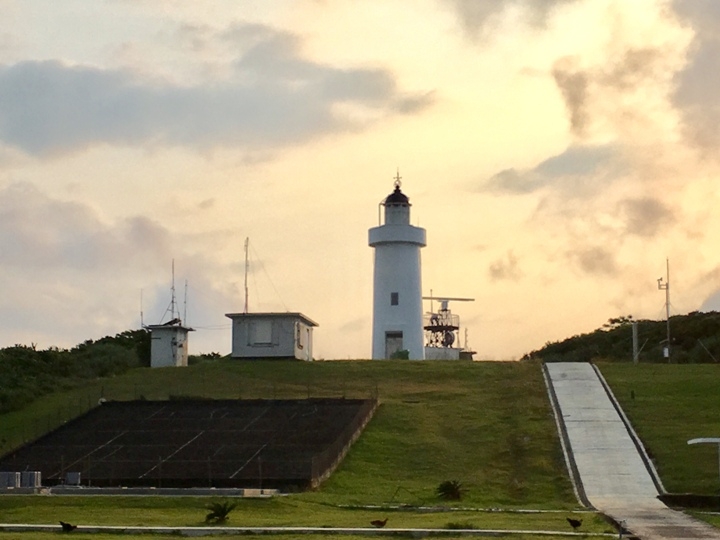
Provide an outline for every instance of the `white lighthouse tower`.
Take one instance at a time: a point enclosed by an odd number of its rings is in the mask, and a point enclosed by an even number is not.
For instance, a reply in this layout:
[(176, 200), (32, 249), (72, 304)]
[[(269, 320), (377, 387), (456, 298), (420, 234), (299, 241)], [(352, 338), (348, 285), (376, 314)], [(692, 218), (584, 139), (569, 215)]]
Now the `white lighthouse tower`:
[(369, 245), (374, 248), (374, 279), (372, 359), (386, 359), (401, 351), (407, 351), (409, 359), (424, 359), (422, 295), (421, 286), (421, 264), (420, 249), (426, 245), (426, 229), (410, 225), (410, 205), (408, 197), (401, 192), (400, 173), (395, 178), (394, 191), (380, 203), (384, 208), (384, 224), (379, 214), (379, 226), (369, 229)]

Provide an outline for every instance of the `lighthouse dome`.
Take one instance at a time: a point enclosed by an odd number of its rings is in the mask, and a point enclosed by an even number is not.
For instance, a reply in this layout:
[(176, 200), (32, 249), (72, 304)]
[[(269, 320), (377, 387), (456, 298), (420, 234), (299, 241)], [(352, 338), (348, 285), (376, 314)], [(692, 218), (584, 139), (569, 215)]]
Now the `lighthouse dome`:
[(385, 199), (384, 203), (387, 207), (387, 205), (410, 205), (408, 197), (400, 191), (400, 186), (396, 184), (393, 192)]

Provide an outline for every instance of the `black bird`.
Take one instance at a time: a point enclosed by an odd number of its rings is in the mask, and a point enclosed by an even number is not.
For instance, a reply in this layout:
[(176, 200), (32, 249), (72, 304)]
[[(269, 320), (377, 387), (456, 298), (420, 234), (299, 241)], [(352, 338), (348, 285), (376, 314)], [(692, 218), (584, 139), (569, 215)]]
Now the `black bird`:
[(63, 532), (71, 532), (77, 528), (77, 525), (74, 525), (63, 521), (59, 521), (60, 524)]
[(573, 518), (566, 518), (568, 523), (570, 524), (574, 531), (576, 531), (582, 524), (582, 519), (578, 520)]
[(388, 518), (383, 519), (385, 520), (375, 520), (371, 521), (371, 525), (375, 526), (373, 527), (381, 528), (385, 526), (388, 520)]

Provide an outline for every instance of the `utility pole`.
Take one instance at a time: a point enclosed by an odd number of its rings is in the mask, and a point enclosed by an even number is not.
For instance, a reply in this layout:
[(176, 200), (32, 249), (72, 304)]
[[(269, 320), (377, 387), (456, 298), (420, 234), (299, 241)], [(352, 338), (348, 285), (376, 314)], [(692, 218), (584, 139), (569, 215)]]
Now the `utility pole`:
[(666, 346), (664, 350), (665, 356), (669, 362), (670, 354), (670, 304), (670, 289), (669, 266), (669, 259), (666, 259), (666, 279), (664, 283), (662, 277), (658, 279), (658, 290), (665, 290), (666, 294), (666, 299), (665, 303), (666, 311)]

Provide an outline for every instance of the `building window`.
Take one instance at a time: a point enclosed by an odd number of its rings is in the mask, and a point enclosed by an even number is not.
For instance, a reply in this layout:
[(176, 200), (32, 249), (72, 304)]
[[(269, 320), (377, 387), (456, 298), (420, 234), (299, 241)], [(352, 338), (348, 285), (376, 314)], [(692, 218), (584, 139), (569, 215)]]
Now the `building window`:
[(251, 323), (249, 345), (256, 346), (265, 346), (272, 345), (272, 320), (256, 320)]
[(399, 293), (397, 292), (391, 292), (391, 305), (396, 306), (394, 305), (399, 305)]

